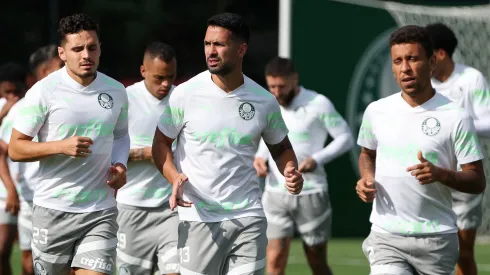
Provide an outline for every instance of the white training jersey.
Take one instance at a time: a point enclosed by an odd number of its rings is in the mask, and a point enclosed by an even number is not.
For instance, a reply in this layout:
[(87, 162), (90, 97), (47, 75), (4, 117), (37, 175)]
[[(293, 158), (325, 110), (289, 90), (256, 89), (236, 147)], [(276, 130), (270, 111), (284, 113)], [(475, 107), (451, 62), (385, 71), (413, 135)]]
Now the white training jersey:
[(249, 78), (244, 75), (244, 84), (229, 93), (224, 92), (212, 81), (210, 72), (205, 71), (177, 87), (169, 98), (169, 102), (157, 126), (167, 137), (178, 139), (174, 155), (177, 168), (189, 178), (184, 185), (184, 199), (192, 201), (193, 205), (189, 208), (178, 207), (180, 220), (214, 222), (252, 216), (265, 217), (261, 202), (261, 191), (259, 185), (259, 179), (253, 166), (254, 156), (258, 148), (261, 137), (269, 144), (277, 144), (285, 138), (288, 132), (283, 120), (277, 100), (271, 94)]
[[(127, 182), (117, 193), (117, 202), (124, 204), (141, 207), (157, 207), (167, 202), (172, 191), (172, 187), (158, 170), (153, 162), (149, 160), (144, 160), (140, 161), (128, 161)], [(152, 147), (155, 131), (160, 117), (164, 110), (169, 98), (170, 94), (161, 100), (153, 96), (147, 89), (143, 80), (126, 88), (128, 94), (129, 106), (129, 131), (131, 142), (131, 149), (148, 147)], [(173, 86), (171, 92), (175, 89)]]
[[(436, 90), (438, 92), (452, 100), (467, 111), (474, 120), (486, 120), (490, 125), (490, 91), (488, 82), (481, 72), (471, 67), (461, 64), (456, 64), (452, 73), (443, 83), (432, 77), (432, 85)], [(485, 170), (490, 174), (490, 138), (479, 136), (480, 143), (482, 146), (482, 150), (484, 157)], [(487, 177), (487, 182), (490, 182), (490, 177)]]
[(79, 84), (68, 75), (66, 67), (63, 67), (35, 84), (27, 93), (20, 113), (14, 124), (14, 128), (23, 134), (33, 137), (38, 136), (39, 142), (44, 142), (64, 140), (73, 136), (85, 136), (91, 138), (94, 143), (90, 147), (92, 153), (87, 157), (71, 157), (61, 154), (53, 155), (39, 160), (40, 168), (33, 201), (36, 205), (65, 212), (80, 213), (97, 211), (115, 207), (114, 190), (105, 182), (110, 178), (109, 169), (111, 165), (111, 153), (114, 139), (123, 137), (128, 134), (127, 114), (128, 110), (128, 100), (124, 86), (120, 83), (102, 73), (98, 72), (94, 81), (86, 87)]
[[(8, 113), (3, 119), (0, 126), (0, 139), (4, 142), (8, 144), (10, 140), (10, 133), (7, 132), (9, 128), (11, 131), (12, 123), (11, 118), (13, 117), (12, 112), (19, 103), (20, 101), (12, 106)], [(13, 181), (16, 186), (17, 192), (20, 194), (21, 190), (17, 184), (17, 178), (19, 166), (18, 163), (13, 162), (7, 157), (7, 163)], [(3, 203), (7, 197), (7, 190), (2, 180), (0, 178), (0, 211), (3, 211), (4, 207)], [(0, 111), (6, 103), (6, 98), (0, 98)]]
[[(39, 162), (11, 162), (9, 158), (9, 167), (16, 166), (16, 171), (11, 171), (11, 175), (14, 180), (18, 183), (17, 189), (19, 190), (19, 197), (21, 201), (32, 202), (35, 185), (37, 179), (39, 167)], [(19, 112), (22, 108), (22, 103), (23, 105), (26, 99), (22, 98), (10, 109), (8, 115), (4, 119), (0, 128), (0, 132), (1, 138), (7, 145), (10, 141), (12, 130), (13, 125), (16, 119), (19, 115)], [(37, 142), (37, 136), (32, 140)]]
[(466, 164), (483, 158), (472, 120), (466, 111), (441, 94), (437, 93), (429, 100), (420, 106), (411, 107), (402, 97), (400, 92), (372, 103), (366, 109), (360, 130), (358, 140), (359, 145), (371, 150), (376, 150), (375, 179), (376, 194), (372, 209), (370, 220), (373, 225), (372, 230), (379, 232), (406, 235), (425, 235), (457, 232), (456, 217), (452, 209), (451, 188), (438, 182), (424, 185), (419, 184), (416, 178), (406, 171), (408, 167), (421, 163), (417, 157), (419, 149), (426, 160), (441, 168), (456, 170), (458, 164)]
[[(349, 127), (328, 98), (314, 91), (300, 87), (299, 92), (288, 107), (280, 106), (285, 123), (289, 131), (288, 137), (292, 145), (299, 164), (300, 163), (311, 156), (317, 163), (317, 167), (314, 171), (307, 173), (303, 173), (304, 182), (302, 192), (298, 195), (306, 195), (327, 190), (327, 178), (324, 166), (324, 162), (321, 155), (325, 148), (325, 143), (329, 134), (334, 138), (343, 135), (349, 135), (352, 141), (351, 131)], [(265, 143), (262, 141), (256, 155), (264, 157), (268, 160), (270, 174), (266, 178), (266, 191), (271, 192), (279, 192), (285, 194), (290, 194), (287, 190), (285, 184), (285, 179), (282, 171), (279, 171), (276, 164), (272, 158)]]

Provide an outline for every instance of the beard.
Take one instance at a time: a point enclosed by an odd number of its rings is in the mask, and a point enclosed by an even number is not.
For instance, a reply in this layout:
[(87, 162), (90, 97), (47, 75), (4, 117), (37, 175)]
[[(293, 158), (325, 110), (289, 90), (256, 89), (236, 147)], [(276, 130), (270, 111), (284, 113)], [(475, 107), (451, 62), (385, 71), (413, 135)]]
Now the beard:
[(231, 64), (222, 64), (222, 65), (215, 67), (209, 67), (208, 65), (208, 69), (211, 74), (219, 75), (222, 76), (230, 74), (233, 70), (233, 68)]
[(295, 96), (295, 92), (294, 88), (288, 92), (283, 95), (278, 96), (277, 99), (278, 102), (281, 106), (286, 107), (290, 105), (293, 100)]

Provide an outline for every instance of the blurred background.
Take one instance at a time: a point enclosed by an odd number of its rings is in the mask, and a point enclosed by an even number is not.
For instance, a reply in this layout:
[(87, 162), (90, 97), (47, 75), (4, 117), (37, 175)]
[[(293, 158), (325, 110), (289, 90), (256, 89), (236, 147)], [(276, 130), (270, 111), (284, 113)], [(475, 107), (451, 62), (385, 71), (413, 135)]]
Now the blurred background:
[[(101, 31), (102, 55), (99, 70), (120, 81), (127, 86), (141, 79), (139, 72), (143, 51), (148, 43), (158, 40), (172, 45), (176, 49), (178, 64), (178, 84), (206, 69), (203, 48), (203, 41), (207, 18), (217, 13), (227, 11), (242, 14), (252, 30), (249, 49), (244, 62), (244, 73), (265, 87), (264, 70), (265, 64), (276, 55), (292, 58), (296, 63), (301, 85), (325, 95), (332, 101), (337, 109), (347, 120), (356, 138), (363, 112), (370, 102), (399, 91), (393, 78), (389, 57), (388, 35), (397, 27), (408, 24), (424, 25), (434, 22), (443, 22), (453, 29), (460, 41), (455, 56), (456, 61), (475, 67), (490, 78), (490, 5), (488, 0), (441, 0), (413, 1), (343, 0), (184, 0), (177, 1), (159, 0), (84, 0), (72, 1), (50, 0), (7, 0), (0, 3), (0, 64), (9, 61), (15, 61), (26, 65), (30, 54), (38, 48), (49, 43), (57, 43), (56, 26), (62, 17), (79, 12), (86, 13), (98, 20)], [(351, 242), (352, 238), (366, 238), (370, 228), (369, 217), (371, 206), (363, 203), (357, 198), (354, 187), (358, 178), (357, 165), (358, 147), (326, 166), (333, 210), (333, 240), (330, 251), (334, 258), (360, 268), (344, 270), (330, 261), (338, 274), (365, 274), (367, 264), (361, 252), (359, 239)], [(477, 256), (480, 260), (480, 271), (490, 273), (490, 247), (482, 245)], [(480, 230), (481, 240), (490, 235), (489, 211)], [(303, 261), (301, 247), (292, 250), (291, 263)], [(345, 261), (344, 257), (353, 257), (358, 260)], [(484, 208), (489, 208), (490, 200), (486, 200)]]

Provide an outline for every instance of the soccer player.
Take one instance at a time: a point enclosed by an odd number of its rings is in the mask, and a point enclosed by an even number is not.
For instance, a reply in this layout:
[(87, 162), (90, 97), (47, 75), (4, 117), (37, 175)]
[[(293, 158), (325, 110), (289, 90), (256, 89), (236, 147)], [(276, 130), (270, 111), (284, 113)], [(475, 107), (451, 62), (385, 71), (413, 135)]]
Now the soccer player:
[(9, 104), (8, 113), (3, 119), (0, 131), (0, 227), (0, 274), (12, 274), (10, 259), (12, 247), (17, 231), (18, 214), (20, 206), (18, 191), (15, 184), (14, 177), (10, 177), (10, 174), (16, 174), (19, 166), (11, 162), (7, 158), (7, 145), (8, 141), (5, 137), (5, 132), (1, 131), (9, 123), (7, 118), (16, 105), (19, 99), (23, 97), (25, 93), (25, 82), (26, 72), (21, 65), (14, 63), (9, 63), (0, 67), (0, 89), (6, 100), (4, 106)]
[(2, 77), (0, 80), (0, 124), (2, 123), (3, 119), (8, 113), (12, 106), (21, 98), (13, 91), (17, 91), (18, 85), (25, 85), (25, 81), (27, 74), (23, 66), (17, 63), (12, 62), (8, 62), (0, 66), (0, 74)]
[(58, 54), (58, 47), (52, 43), (51, 45), (47, 45), (42, 47), (38, 49), (30, 56), (29, 61), (30, 68), (34, 76), (35, 76), (36, 82), (42, 79), (47, 76), (51, 73), (63, 67), (64, 63), (60, 58)]
[[(123, 85), (109, 77), (97, 71), (100, 56), (99, 29), (97, 23), (87, 15), (77, 14), (63, 18), (60, 22), (58, 31), (60, 36), (59, 57), (65, 62), (65, 67), (49, 75), (37, 83), (28, 91), (13, 127), (9, 148), (9, 157), (15, 161), (39, 161), (40, 168), (33, 199), (33, 230), (32, 249), (36, 274), (69, 274), (71, 265), (77, 274), (113, 274), (116, 251), (118, 226), (116, 222), (117, 212), (113, 189), (118, 189), (124, 185), (126, 178), (125, 174), (130, 142), (128, 132), (127, 112), (128, 104), (126, 92)], [(31, 141), (37, 135), (39, 142)]]
[[(471, 67), (461, 64), (456, 64), (452, 58), (458, 42), (454, 32), (444, 24), (437, 23), (426, 26), (434, 44), (436, 62), (436, 66), (432, 76), (432, 85), (438, 92), (452, 100), (467, 111), (473, 119), (476, 131), (482, 147), (484, 169), (487, 177), (487, 185), (490, 184), (490, 164), (489, 160), (490, 154), (490, 92), (488, 82), (481, 72)], [(474, 246), (477, 229), (482, 224), (482, 194), (468, 194), (452, 190), (453, 203), (452, 208), (457, 216), (460, 254), (456, 274), (461, 275), (477, 275), (477, 268), (474, 256)]]
[[(331, 226), (331, 208), (324, 165), (352, 148), (354, 143), (351, 131), (344, 119), (338, 113), (329, 99), (321, 94), (298, 85), (298, 75), (291, 60), (280, 57), (276, 57), (269, 62), (266, 68), (266, 79), (269, 89), (281, 106), (281, 111), (287, 127), (290, 131), (288, 135), (298, 159), (299, 165), (298, 171), (302, 173), (305, 181), (301, 195), (295, 196), (288, 194), (283, 185), (284, 179), (276, 164), (271, 158), (265, 145), (261, 143), (254, 162), (257, 171), (260, 176), (266, 176), (266, 186), (262, 201), (268, 222), (267, 235), (269, 240), (267, 248), (267, 274), (284, 274), (287, 262), (290, 243), (294, 233), (295, 225), (302, 236), (304, 249), (310, 266), (314, 274), (333, 274), (327, 263), (327, 241)], [(328, 135), (333, 136), (333, 141), (324, 147)], [(273, 173), (267, 174), (266, 160), (269, 160), (269, 170)]]
[[(32, 230), (32, 203), (34, 187), (37, 180), (39, 166), (39, 162), (24, 162), (18, 164), (18, 186), (20, 190), (20, 196), (17, 195), (17, 201), (20, 197), (20, 209), (18, 217), (19, 246), (22, 252), (22, 275), (33, 274), (33, 262), (31, 250)], [(53, 72), (64, 66), (58, 55), (57, 45), (49, 45), (40, 48), (32, 54), (29, 60), (29, 64), (32, 72), (36, 78), (36, 82)], [(9, 142), (13, 124), (18, 114), (18, 111), (24, 100), (22, 98), (11, 108), (0, 128), (0, 134), (3, 143), (7, 146)], [(2, 177), (6, 177), (6, 181), (11, 182), (17, 176), (11, 174), (8, 169), (3, 169), (0, 173)], [(0, 157), (3, 166), (10, 161), (6, 149)]]
[(117, 267), (120, 274), (130, 274), (153, 275), (157, 269), (160, 274), (176, 274), (179, 270), (179, 261), (177, 256), (178, 216), (176, 212), (171, 211), (168, 202), (172, 187), (154, 166), (151, 149), (154, 135), (158, 120), (163, 112), (169, 96), (174, 88), (173, 84), (176, 77), (176, 68), (177, 64), (174, 50), (169, 45), (159, 42), (153, 42), (146, 48), (140, 70), (144, 80), (127, 87), (129, 106), (129, 131), (131, 142), (126, 185), (118, 191), (117, 198), (119, 212), (118, 217), (119, 230), (118, 234)]
[[(431, 75), (436, 63), (432, 43), (428, 32), (422, 27), (409, 25), (400, 28), (391, 34), (390, 41), (393, 73), (402, 91), (372, 103), (366, 108), (357, 143), (362, 147), (359, 159), (359, 167), (362, 178), (358, 182), (356, 188), (359, 197), (366, 202), (374, 201), (370, 220), (372, 224), (370, 236), (362, 243), (363, 250), (370, 263), (372, 274), (415, 274), (447, 275), (453, 272), (458, 259), (458, 239), (455, 213), (451, 209), (451, 188), (466, 193), (479, 194), (485, 190), (485, 177), (482, 165), (482, 154), (472, 120), (469, 114), (446, 97), (436, 92), (431, 85)], [(461, 165), (461, 170), (457, 171), (457, 164)]]
[[(276, 99), (267, 91), (242, 73), (243, 58), (247, 50), (249, 38), (249, 28), (241, 16), (224, 12), (208, 19), (204, 43), (204, 49), (208, 70), (179, 85), (170, 96), (168, 104), (158, 124), (152, 150), (155, 164), (172, 185), (172, 194), (169, 201), (171, 209), (178, 207), (180, 222), (178, 244), (181, 274), (264, 274), (267, 239), (266, 234), (267, 222), (261, 205), (261, 192), (256, 171), (253, 166), (254, 156), (262, 136), (280, 170), (284, 173), (288, 191), (294, 194), (301, 193), (303, 179), (298, 170), (296, 157), (287, 135), (288, 131), (285, 125)], [(172, 155), (172, 142), (178, 137), (175, 151)]]

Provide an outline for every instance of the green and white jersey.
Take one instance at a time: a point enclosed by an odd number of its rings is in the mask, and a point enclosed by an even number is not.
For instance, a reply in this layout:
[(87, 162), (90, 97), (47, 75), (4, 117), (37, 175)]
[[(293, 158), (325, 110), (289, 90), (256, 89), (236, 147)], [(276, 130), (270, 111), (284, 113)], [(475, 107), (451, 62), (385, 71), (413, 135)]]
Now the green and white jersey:
[(39, 180), (36, 186), (33, 202), (37, 205), (47, 208), (73, 213), (92, 212), (115, 207), (114, 190), (108, 186), (106, 182), (109, 177), (109, 170), (114, 139), (121, 138), (128, 135), (128, 100), (124, 86), (120, 83), (102, 73), (98, 72), (94, 81), (85, 88), (70, 77), (64, 67), (38, 82), (27, 92), (24, 103), (15, 122), (13, 127), (20, 132), (31, 137), (38, 136), (39, 142), (46, 142), (63, 140), (73, 136), (85, 136), (90, 138), (95, 142), (90, 147), (93, 153), (85, 158), (79, 158), (71, 157), (60, 154), (50, 156), (40, 160)]
[(171, 95), (167, 106), (157, 126), (167, 137), (178, 139), (174, 155), (177, 168), (189, 178), (184, 187), (184, 199), (194, 203), (190, 208), (178, 207), (180, 220), (214, 222), (253, 216), (265, 217), (261, 202), (261, 191), (253, 162), (261, 137), (269, 144), (277, 144), (285, 138), (288, 132), (280, 111), (279, 105), (273, 95), (244, 75), (244, 84), (235, 90), (227, 93), (222, 90), (212, 81), (210, 72), (205, 71), (177, 87)]
[[(300, 87), (300, 91), (288, 107), (281, 106), (281, 112), (289, 132), (288, 136), (294, 150), (299, 164), (300, 163), (311, 156), (316, 162), (318, 167), (313, 171), (308, 173), (303, 173), (304, 183), (302, 191), (299, 195), (306, 195), (328, 190), (327, 181), (327, 176), (323, 165), (353, 147), (354, 142), (351, 131), (346, 122), (336, 110), (331, 101), (326, 97), (314, 91)], [(263, 157), (268, 160), (270, 174), (266, 178), (266, 191), (271, 192), (279, 192), (285, 194), (289, 194), (285, 186), (285, 179), (283, 175), (283, 171), (279, 171), (275, 162), (271, 157), (267, 147), (262, 141), (256, 155)], [(336, 142), (332, 142), (325, 148), (325, 143), (329, 134)]]
[[(490, 124), (490, 90), (488, 82), (481, 72), (471, 67), (461, 64), (455, 64), (453, 72), (446, 81), (441, 82), (434, 78), (432, 78), (432, 85), (436, 90), (438, 92), (452, 100), (467, 111), (473, 119), (483, 121)], [(488, 160), (490, 157), (490, 138), (485, 137), (480, 135), (479, 138), (485, 160), (484, 162), (486, 171), (490, 172), (490, 161)]]
[[(20, 200), (23, 201), (32, 202), (35, 185), (38, 179), (37, 179), (39, 167), (39, 162), (22, 162), (14, 163), (9, 160), (9, 167), (11, 167), (11, 176), (18, 184), (17, 188), (19, 193)], [(7, 145), (10, 141), (12, 130), (13, 125), (25, 101), (25, 98), (22, 98), (11, 108), (8, 114), (4, 119), (0, 128), (0, 137)], [(37, 136), (32, 140), (37, 142)]]
[(438, 93), (425, 103), (416, 107), (411, 107), (402, 97), (400, 92), (371, 103), (365, 111), (358, 139), (358, 144), (371, 150), (376, 150), (375, 186), (377, 191), (373, 205), (370, 220), (373, 225), (371, 229), (378, 232), (405, 235), (422, 235), (448, 233), (454, 233), (458, 231), (455, 213), (451, 210), (452, 205), (451, 188), (438, 182), (430, 184), (421, 185), (416, 178), (406, 171), (407, 167), (421, 163), (417, 157), (418, 150), (422, 151), (423, 157), (435, 165), (442, 168), (456, 170), (458, 164), (464, 164), (483, 159), (478, 140), (471, 117), (467, 112), (449, 99)]
[[(149, 160), (133, 161), (128, 162), (127, 179), (126, 185), (119, 190), (117, 196), (118, 203), (141, 207), (157, 207), (168, 201), (170, 195), (172, 190), (171, 186), (158, 170), (153, 162)], [(131, 149), (137, 148), (152, 147), (153, 140), (158, 121), (164, 110), (169, 97), (173, 90), (174, 86), (169, 95), (160, 100), (149, 93), (143, 80), (126, 88), (128, 94), (129, 106), (129, 131), (131, 142)]]

